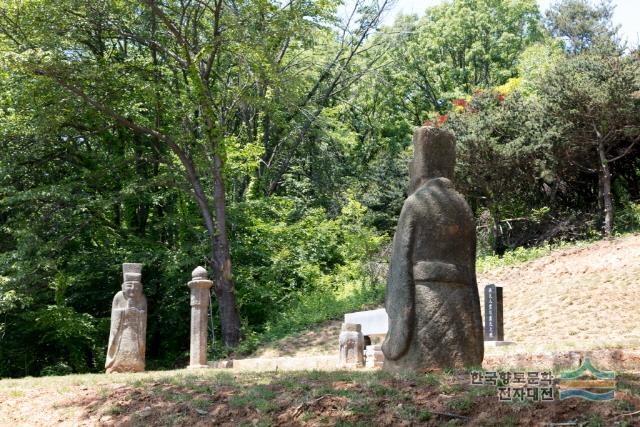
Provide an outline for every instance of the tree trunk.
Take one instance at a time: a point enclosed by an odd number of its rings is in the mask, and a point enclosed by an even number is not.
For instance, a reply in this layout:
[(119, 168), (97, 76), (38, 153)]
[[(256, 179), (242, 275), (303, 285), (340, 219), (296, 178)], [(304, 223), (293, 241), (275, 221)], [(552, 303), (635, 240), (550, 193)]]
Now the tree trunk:
[(490, 201), (488, 206), (493, 222), (491, 226), (492, 236), (493, 240), (492, 245), (492, 249), (495, 255), (503, 255), (505, 251), (505, 247), (503, 243), (502, 233), (500, 225), (500, 216), (497, 210), (493, 201)]
[(604, 233), (607, 238), (611, 237), (613, 228), (613, 224), (614, 212), (611, 193), (611, 176), (609, 164), (606, 155), (603, 142), (599, 140), (598, 145), (598, 151), (600, 162), (600, 177), (602, 184), (602, 199), (604, 211), (604, 225), (603, 229)]
[(216, 234), (213, 238), (213, 255), (212, 264), (214, 265), (215, 283), (214, 289), (218, 302), (223, 341), (226, 347), (237, 347), (240, 340), (240, 320), (237, 307), (234, 282), (232, 277), (231, 262), (228, 237), (226, 226), (225, 188), (222, 173), (222, 160), (217, 153), (213, 155), (214, 193), (214, 205), (216, 216)]

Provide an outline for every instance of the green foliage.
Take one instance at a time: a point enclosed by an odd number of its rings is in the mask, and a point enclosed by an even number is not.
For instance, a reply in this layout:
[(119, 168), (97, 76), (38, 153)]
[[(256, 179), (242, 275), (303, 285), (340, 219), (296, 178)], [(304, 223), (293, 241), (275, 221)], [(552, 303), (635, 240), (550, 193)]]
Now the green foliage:
[(597, 5), (587, 0), (559, 0), (553, 4), (546, 14), (546, 25), (552, 35), (561, 40), (564, 44), (566, 51), (572, 54), (580, 53), (598, 44), (603, 43), (611, 45), (618, 29), (612, 25), (612, 20), (614, 8), (610, 0), (601, 0)]
[(343, 208), (342, 214), (334, 220), (328, 218), (322, 209), (300, 210), (295, 200), (274, 197), (267, 199), (253, 200), (234, 205), (230, 213), (234, 227), (232, 234), (232, 254), (238, 262), (235, 268), (240, 305), (243, 311), (256, 326), (263, 323), (302, 293), (306, 295), (313, 291), (325, 291), (332, 288), (330, 276), (343, 269), (344, 283), (350, 278), (347, 271), (352, 271), (357, 278), (360, 274), (359, 262), (375, 255), (383, 241), (375, 232), (363, 225), (364, 209), (359, 203), (352, 201)]
[(279, 338), (325, 320), (339, 317), (345, 312), (381, 302), (384, 289), (373, 276), (369, 264), (375, 261), (381, 247), (387, 240), (365, 225), (366, 209), (355, 200), (350, 200), (336, 219), (329, 219), (322, 209), (301, 210), (298, 203), (290, 199), (273, 197), (268, 199), (251, 200), (234, 206), (231, 211), (234, 225), (232, 255), (238, 260), (234, 273), (237, 277), (238, 298), (242, 314), (247, 318), (246, 338), (239, 351), (250, 352), (260, 343)]
[(483, 272), (493, 268), (509, 266), (523, 262), (529, 261), (548, 255), (554, 249), (549, 245), (548, 245), (531, 248), (518, 247), (512, 251), (505, 252), (502, 256), (492, 255), (480, 257), (477, 262), (477, 268), (479, 272)]
[(625, 205), (617, 212), (616, 217), (615, 229), (616, 233), (621, 233), (633, 231), (636, 231), (640, 229), (640, 203), (629, 202), (629, 203)]

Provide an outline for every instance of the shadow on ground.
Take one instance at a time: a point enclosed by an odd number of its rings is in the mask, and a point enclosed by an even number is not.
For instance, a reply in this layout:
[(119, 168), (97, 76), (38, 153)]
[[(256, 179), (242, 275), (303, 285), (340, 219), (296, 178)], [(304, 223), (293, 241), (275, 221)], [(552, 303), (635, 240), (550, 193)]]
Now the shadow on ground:
[(419, 375), (393, 376), (383, 372), (271, 372), (234, 374), (229, 372), (219, 372), (139, 380), (130, 383), (92, 390), (84, 396), (57, 405), (57, 409), (84, 407), (81, 423), (102, 426), (132, 426), (155, 425), (190, 426), (284, 425), (356, 425), (401, 426), (406, 425), (533, 426), (554, 423), (572, 423), (577, 426), (640, 425), (640, 413), (634, 414), (640, 403), (640, 375), (619, 375), (615, 401), (593, 402), (577, 399), (548, 402), (499, 402), (495, 386), (471, 386), (469, 373), (446, 373)]

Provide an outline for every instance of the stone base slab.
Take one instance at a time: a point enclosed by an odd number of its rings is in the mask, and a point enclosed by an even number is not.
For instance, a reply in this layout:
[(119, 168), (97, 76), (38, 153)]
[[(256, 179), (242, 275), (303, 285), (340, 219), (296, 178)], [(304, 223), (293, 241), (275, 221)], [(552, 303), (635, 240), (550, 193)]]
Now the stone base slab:
[(232, 368), (235, 370), (245, 370), (249, 371), (254, 370), (264, 371), (277, 370), (333, 370), (340, 369), (338, 366), (339, 359), (338, 355), (326, 355), (322, 356), (294, 357), (259, 358), (237, 359), (230, 361), (210, 361), (209, 366), (213, 368)]
[[(555, 371), (571, 369), (576, 369), (581, 365), (585, 358), (589, 357), (592, 363), (597, 369), (621, 372), (640, 372), (640, 349), (608, 349), (604, 350), (576, 350), (529, 353), (523, 352), (519, 353), (497, 354), (486, 355), (483, 362), (482, 367), (489, 370), (551, 370)], [(339, 355), (323, 355), (321, 356), (264, 358), (241, 359), (209, 362), (208, 367), (213, 368), (231, 368), (248, 371), (293, 370), (338, 370)], [(377, 362), (374, 368), (351, 368), (365, 371), (379, 369), (380, 366)]]
[(191, 365), (187, 366), (187, 369), (207, 369), (211, 367), (211, 366), (207, 364), (208, 365)]
[(220, 369), (225, 369), (232, 368), (233, 366), (233, 360), (220, 360), (218, 361), (208, 361), (208, 366), (209, 368)]
[(505, 341), (484, 341), (484, 346), (485, 348), (490, 347), (495, 347), (504, 346), (513, 345), (517, 344), (515, 342)]

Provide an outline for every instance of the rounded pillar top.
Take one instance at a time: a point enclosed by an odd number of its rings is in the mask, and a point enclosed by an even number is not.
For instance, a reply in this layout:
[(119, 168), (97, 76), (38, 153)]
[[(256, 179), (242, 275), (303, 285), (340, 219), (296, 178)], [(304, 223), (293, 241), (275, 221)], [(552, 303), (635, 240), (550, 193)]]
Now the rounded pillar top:
[(210, 289), (214, 283), (212, 281), (207, 279), (207, 271), (203, 267), (199, 266), (192, 271), (192, 280), (187, 284), (192, 290), (197, 289)]
[(198, 266), (193, 270), (192, 275), (192, 279), (194, 280), (198, 280), (207, 279), (207, 271), (202, 266)]

